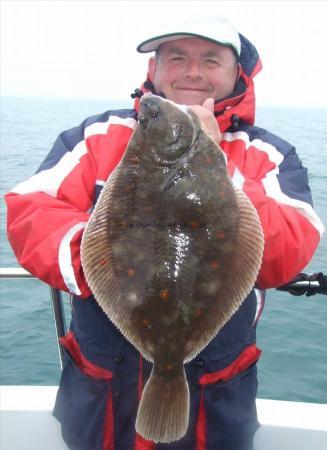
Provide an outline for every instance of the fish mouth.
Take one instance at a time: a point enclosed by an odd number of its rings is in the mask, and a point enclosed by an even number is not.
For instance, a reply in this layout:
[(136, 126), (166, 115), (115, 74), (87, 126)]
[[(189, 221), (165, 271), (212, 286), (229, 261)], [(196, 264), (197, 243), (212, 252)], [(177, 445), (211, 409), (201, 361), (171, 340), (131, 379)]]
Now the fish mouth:
[(156, 111), (150, 112), (145, 111), (147, 112), (140, 111), (139, 115), (138, 116), (138, 121), (143, 130), (145, 130), (148, 126), (151, 121), (156, 120), (159, 118), (160, 114), (160, 110)]
[(138, 117), (138, 121), (140, 125), (144, 130), (148, 127), (149, 121), (147, 117), (143, 114), (139, 113)]
[(151, 121), (156, 120), (160, 117), (160, 107), (155, 97), (147, 97), (145, 100), (143, 96), (140, 103), (140, 108), (138, 117), (138, 121), (143, 129), (146, 129)]

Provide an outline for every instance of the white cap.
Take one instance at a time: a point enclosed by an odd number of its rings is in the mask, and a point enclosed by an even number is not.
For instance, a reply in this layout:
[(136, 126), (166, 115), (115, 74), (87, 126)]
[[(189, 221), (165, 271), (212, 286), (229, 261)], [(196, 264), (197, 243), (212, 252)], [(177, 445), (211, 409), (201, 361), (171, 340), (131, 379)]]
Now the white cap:
[(168, 22), (162, 26), (162, 32), (155, 36), (149, 37), (142, 42), (137, 47), (137, 51), (141, 53), (151, 52), (157, 50), (161, 44), (178, 39), (184, 38), (195, 37), (205, 39), (218, 44), (227, 46), (233, 49), (237, 56), (240, 56), (241, 50), (241, 44), (239, 35), (237, 31), (227, 19), (216, 18), (212, 18), (207, 20), (201, 19), (203, 20), (194, 19), (187, 21), (182, 19), (179, 24)]

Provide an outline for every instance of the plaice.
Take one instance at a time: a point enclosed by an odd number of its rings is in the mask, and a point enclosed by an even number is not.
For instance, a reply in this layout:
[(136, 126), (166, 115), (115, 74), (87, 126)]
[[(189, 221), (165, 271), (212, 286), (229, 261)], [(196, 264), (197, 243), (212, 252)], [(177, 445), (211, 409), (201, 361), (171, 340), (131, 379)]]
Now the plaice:
[(136, 420), (136, 431), (145, 438), (157, 442), (171, 442), (182, 438), (187, 430), (189, 415), (189, 392), (183, 364), (195, 357), (212, 339), (237, 310), (253, 287), (260, 267), (264, 245), (262, 229), (255, 209), (242, 191), (234, 187), (227, 172), (224, 154), (214, 141), (208, 136), (192, 110), (151, 94), (145, 94), (140, 101), (139, 121), (120, 163), (107, 180), (83, 235), (81, 251), (82, 263), (86, 279), (99, 304), (110, 319), (124, 335), (153, 365), (152, 373), (144, 389)]

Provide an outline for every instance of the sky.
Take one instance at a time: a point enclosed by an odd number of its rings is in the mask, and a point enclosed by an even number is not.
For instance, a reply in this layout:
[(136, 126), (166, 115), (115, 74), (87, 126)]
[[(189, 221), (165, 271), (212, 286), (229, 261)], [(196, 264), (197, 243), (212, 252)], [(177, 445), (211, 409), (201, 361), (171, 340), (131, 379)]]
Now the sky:
[(136, 45), (164, 21), (179, 18), (182, 27), (183, 18), (196, 15), (206, 20), (214, 15), (229, 18), (238, 30), (256, 45), (263, 64), (263, 70), (256, 78), (257, 105), (314, 107), (327, 109), (327, 91), (326, 87), (327, 71), (326, 47), (327, 41), (327, 1), (218, 1), (173, 1), (120, 1), (106, 0), (100, 1), (76, 0), (30, 1), (0, 0), (1, 10), (1, 82), (0, 87), (2, 96), (82, 98), (126, 100), (134, 89), (140, 86), (146, 75), (149, 55), (143, 55), (136, 52)]

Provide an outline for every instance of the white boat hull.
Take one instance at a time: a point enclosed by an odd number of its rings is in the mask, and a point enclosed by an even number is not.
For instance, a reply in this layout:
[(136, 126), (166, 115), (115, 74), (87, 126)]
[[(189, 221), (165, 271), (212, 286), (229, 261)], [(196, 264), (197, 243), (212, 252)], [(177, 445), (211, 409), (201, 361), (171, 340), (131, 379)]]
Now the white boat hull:
[[(60, 425), (51, 415), (58, 386), (0, 386), (0, 450), (68, 450), (61, 437)], [(327, 450), (327, 405), (257, 399), (258, 414), (261, 425), (255, 437), (255, 450), (289, 450), (293, 448), (297, 450)]]

